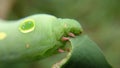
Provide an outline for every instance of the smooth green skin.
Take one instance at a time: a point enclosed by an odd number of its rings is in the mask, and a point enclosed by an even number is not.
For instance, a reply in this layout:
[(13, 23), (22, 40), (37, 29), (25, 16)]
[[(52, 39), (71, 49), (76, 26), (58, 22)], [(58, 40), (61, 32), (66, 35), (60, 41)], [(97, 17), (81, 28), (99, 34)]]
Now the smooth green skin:
[[(82, 30), (80, 25), (77, 21), (70, 19), (63, 19), (57, 18), (53, 16), (44, 14), (39, 14), (31, 16), (30, 16), (20, 20), (14, 21), (0, 21), (0, 32), (5, 32), (7, 35), (5, 39), (1, 40), (0, 41), (0, 63), (11, 62), (29, 61), (41, 59), (49, 56), (55, 54), (53, 53), (57, 53), (57, 49), (63, 46), (64, 46), (65, 43), (61, 41), (61, 37), (64, 36), (68, 36), (66, 35), (70, 32), (76, 33), (74, 34), (79, 34)], [(20, 24), (26, 20), (28, 19), (31, 19), (35, 21), (35, 29), (33, 31), (26, 33), (22, 33), (19, 29)], [(29, 45), (29, 47), (27, 49), (26, 46), (28, 43)]]

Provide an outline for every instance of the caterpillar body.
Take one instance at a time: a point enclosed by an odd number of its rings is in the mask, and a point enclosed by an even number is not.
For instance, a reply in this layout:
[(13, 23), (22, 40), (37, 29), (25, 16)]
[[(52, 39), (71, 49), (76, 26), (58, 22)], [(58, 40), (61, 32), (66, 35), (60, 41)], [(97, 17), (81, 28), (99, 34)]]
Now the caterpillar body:
[(72, 19), (66, 19), (56, 18), (55, 16), (44, 14), (37, 14), (35, 15), (29, 16), (25, 18), (15, 21), (0, 21), (0, 62), (10, 62), (15, 61), (13, 62), (19, 61), (23, 61), (34, 60), (44, 58), (47, 56), (49, 56), (56, 52), (54, 51), (56, 50), (60, 47), (65, 45), (65, 43), (60, 40), (62, 36), (67, 36), (67, 34), (71, 32), (77, 35), (78, 34), (82, 31), (82, 29), (79, 23), (76, 21)]

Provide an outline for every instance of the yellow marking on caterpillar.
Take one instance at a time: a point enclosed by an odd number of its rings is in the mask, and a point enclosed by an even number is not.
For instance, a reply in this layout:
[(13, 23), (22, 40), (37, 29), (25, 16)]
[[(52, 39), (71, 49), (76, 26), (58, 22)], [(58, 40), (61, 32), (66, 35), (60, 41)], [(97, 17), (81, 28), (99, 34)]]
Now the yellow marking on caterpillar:
[(1, 32), (0, 33), (0, 40), (1, 40), (5, 39), (7, 35), (5, 34), (7, 33)]
[(67, 24), (64, 24), (64, 27), (67, 28)]
[(35, 28), (35, 21), (32, 19), (28, 19), (24, 20), (21, 24), (20, 22), (19, 30), (23, 33), (28, 33), (34, 30)]
[(28, 44), (26, 44), (26, 48), (29, 48), (31, 46)]

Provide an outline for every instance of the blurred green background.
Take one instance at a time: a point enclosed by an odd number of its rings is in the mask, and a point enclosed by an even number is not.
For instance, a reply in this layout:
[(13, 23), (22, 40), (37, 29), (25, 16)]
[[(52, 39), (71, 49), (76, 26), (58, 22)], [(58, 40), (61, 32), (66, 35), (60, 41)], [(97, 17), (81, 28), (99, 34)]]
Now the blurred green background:
[(1, 19), (12, 20), (17, 20), (33, 14), (45, 13), (57, 16), (57, 17), (66, 18), (72, 18), (78, 20), (83, 27), (85, 32), (86, 33), (97, 43), (102, 50), (107, 59), (114, 68), (120, 68), (120, 0), (0, 0), (0, 15)]

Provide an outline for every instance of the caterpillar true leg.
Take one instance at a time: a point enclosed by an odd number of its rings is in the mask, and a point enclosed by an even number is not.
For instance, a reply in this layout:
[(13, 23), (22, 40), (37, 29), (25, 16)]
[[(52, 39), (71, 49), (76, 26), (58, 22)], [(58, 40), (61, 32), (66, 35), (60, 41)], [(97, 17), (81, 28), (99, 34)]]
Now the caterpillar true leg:
[(65, 52), (63, 49), (59, 48), (58, 51), (58, 52), (62, 53)]
[(75, 35), (76, 34), (72, 33), (67, 34), (71, 37), (75, 37)]
[(62, 40), (63, 41), (67, 41), (71, 38), (66, 37), (62, 37), (61, 41)]

